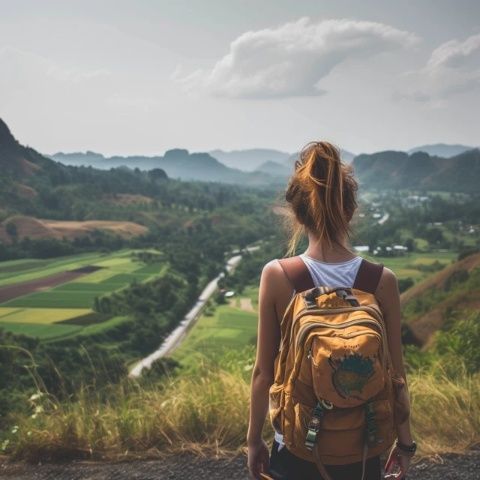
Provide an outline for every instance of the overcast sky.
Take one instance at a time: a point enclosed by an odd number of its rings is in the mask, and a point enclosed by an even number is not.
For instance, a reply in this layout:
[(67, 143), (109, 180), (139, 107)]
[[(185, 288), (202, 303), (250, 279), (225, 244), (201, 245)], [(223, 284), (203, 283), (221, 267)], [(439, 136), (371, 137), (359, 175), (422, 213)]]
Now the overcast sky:
[(479, 145), (480, 69), (480, 2), (476, 0), (411, 0), (407, 1), (341, 0), (115, 0), (47, 1), (0, 0), (0, 114), (18, 139), (44, 153), (93, 150), (106, 154), (161, 154), (167, 149), (179, 147), (195, 151), (262, 147), (294, 152), (311, 140), (327, 139), (355, 153), (408, 148), (421, 144), (441, 142)]

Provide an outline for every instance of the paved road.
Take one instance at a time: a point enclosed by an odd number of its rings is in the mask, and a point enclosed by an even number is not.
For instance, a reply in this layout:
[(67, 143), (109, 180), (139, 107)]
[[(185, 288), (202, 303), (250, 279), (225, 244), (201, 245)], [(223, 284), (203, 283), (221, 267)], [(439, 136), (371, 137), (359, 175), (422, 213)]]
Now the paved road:
[(387, 221), (390, 215), (389, 213), (385, 213), (378, 221), (379, 222), (377, 223), (381, 225)]
[[(210, 281), (201, 293), (195, 304), (178, 325), (165, 339), (158, 349), (138, 362), (129, 372), (129, 377), (139, 377), (144, 368), (150, 368), (153, 362), (170, 353), (178, 346), (186, 335), (189, 328), (197, 320), (202, 309), (208, 300), (215, 292), (218, 286), (218, 281), (224, 276), (223, 272)], [(240, 253), (230, 258), (226, 263), (225, 269), (230, 273), (238, 264), (241, 260), (242, 256)], [(257, 250), (260, 246), (256, 245), (245, 248), (250, 251)]]

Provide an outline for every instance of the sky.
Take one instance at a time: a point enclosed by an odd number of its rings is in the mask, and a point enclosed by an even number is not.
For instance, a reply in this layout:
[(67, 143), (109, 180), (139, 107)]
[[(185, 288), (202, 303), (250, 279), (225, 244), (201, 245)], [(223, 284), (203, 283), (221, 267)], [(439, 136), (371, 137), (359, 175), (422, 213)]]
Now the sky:
[(480, 2), (476, 0), (287, 0), (41, 0), (0, 0), (0, 115), (20, 141), (46, 154), (92, 150), (106, 155), (161, 154), (174, 147), (195, 151), (271, 148), (294, 153), (311, 140), (327, 140), (357, 154), (389, 149), (402, 150), (429, 143), (457, 143), (479, 146), (478, 109), (480, 105)]

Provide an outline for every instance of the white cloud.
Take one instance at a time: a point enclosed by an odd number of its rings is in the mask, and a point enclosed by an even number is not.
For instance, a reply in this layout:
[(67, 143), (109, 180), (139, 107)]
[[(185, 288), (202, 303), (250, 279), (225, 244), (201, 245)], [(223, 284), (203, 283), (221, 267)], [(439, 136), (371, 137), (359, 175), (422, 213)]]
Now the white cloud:
[(287, 23), (277, 27), (243, 33), (231, 43), (229, 52), (209, 70), (198, 70), (182, 78), (179, 68), (171, 76), (188, 90), (202, 89), (213, 95), (237, 98), (266, 98), (321, 95), (323, 92), (320, 86), (321, 80), (325, 77), (338, 65), (350, 59), (362, 58), (412, 45), (419, 39), (413, 34), (382, 23), (344, 19), (335, 19), (313, 22), (307, 17), (303, 17), (296, 21)]
[(433, 51), (425, 67), (416, 72), (409, 72), (406, 76), (411, 87), (404, 92), (404, 96), (420, 101), (427, 101), (440, 104), (447, 98), (453, 95), (473, 90), (480, 86), (480, 34), (468, 37), (464, 42), (455, 39), (444, 43)]

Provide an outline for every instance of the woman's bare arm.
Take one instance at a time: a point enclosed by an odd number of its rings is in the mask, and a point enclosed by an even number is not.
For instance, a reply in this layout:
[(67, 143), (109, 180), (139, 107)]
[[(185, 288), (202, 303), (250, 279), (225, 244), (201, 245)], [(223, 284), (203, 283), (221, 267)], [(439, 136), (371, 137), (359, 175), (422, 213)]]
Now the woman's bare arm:
[(249, 424), (247, 436), (247, 443), (255, 444), (261, 440), (263, 427), (268, 410), (268, 391), (274, 380), (274, 362), (279, 349), (280, 337), (280, 321), (291, 297), (293, 290), (286, 277), (281, 266), (277, 260), (272, 260), (265, 265), (262, 270), (259, 289), (257, 343), (256, 359), (252, 374)]
[[(404, 365), (401, 335), (401, 319), (400, 296), (397, 279), (393, 271), (386, 267), (384, 267), (381, 279), (375, 295), (379, 302), (386, 324), (388, 341), (393, 367), (396, 373), (402, 376), (406, 380), (406, 374)], [(400, 442), (406, 444), (411, 444), (412, 438), (410, 424), (410, 420), (408, 419), (401, 424), (397, 426), (397, 434)], [(406, 387), (408, 393), (408, 384)]]

